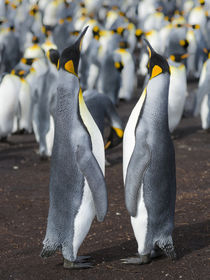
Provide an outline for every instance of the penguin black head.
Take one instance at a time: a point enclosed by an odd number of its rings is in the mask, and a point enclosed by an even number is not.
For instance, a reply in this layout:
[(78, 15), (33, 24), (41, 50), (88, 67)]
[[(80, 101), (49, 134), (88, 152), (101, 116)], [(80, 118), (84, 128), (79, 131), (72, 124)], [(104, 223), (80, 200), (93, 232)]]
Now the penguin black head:
[(120, 72), (123, 70), (124, 66), (124, 65), (122, 61), (115, 61), (114, 65), (116, 69)]
[(50, 49), (47, 53), (47, 55), (52, 64), (53, 64), (57, 67), (58, 66), (58, 62), (60, 55), (58, 51), (54, 49)]
[(150, 79), (151, 79), (159, 75), (160, 74), (165, 73), (169, 73), (170, 75), (170, 69), (167, 60), (163, 57), (154, 51), (154, 50), (151, 46), (149, 42), (145, 39), (143, 40), (146, 42), (149, 53), (150, 59), (148, 64), (149, 70)]
[(35, 16), (36, 14), (39, 10), (39, 9), (38, 5), (34, 5), (29, 12), (29, 13), (31, 16)]
[(88, 25), (82, 32), (79, 37), (74, 44), (67, 48), (62, 51), (59, 61), (59, 69), (61, 68), (64, 70), (77, 76), (78, 74), (78, 67), (80, 56), (80, 51), (81, 49), (83, 36), (84, 36), (88, 28)]
[(189, 41), (186, 39), (184, 40), (180, 40), (179, 43), (184, 49), (187, 49), (189, 45)]
[(139, 42), (142, 38), (143, 34), (144, 34), (142, 29), (136, 29), (135, 35), (138, 41), (139, 39)]
[(208, 59), (210, 59), (210, 49), (205, 48), (203, 49), (204, 53), (208, 56)]
[(184, 54), (174, 54), (170, 55), (170, 59), (175, 62), (181, 62), (189, 56), (190, 55), (186, 53)]
[(36, 44), (39, 43), (39, 38), (37, 36), (33, 36), (32, 41), (32, 43)]
[(194, 29), (200, 29), (200, 25), (198, 24), (194, 24), (190, 26)]
[(99, 40), (100, 36), (100, 30), (98, 26), (94, 26), (92, 31), (94, 39)]
[(123, 36), (125, 29), (126, 28), (120, 26), (115, 29), (112, 29), (113, 33), (115, 33), (121, 36)]
[(32, 64), (36, 59), (34, 58), (21, 58), (21, 63), (31, 66)]
[(205, 4), (205, 0), (201, 0), (199, 1), (201, 6), (204, 6)]
[(120, 41), (119, 44), (119, 48), (122, 49), (128, 49), (129, 47), (129, 43), (126, 41)]

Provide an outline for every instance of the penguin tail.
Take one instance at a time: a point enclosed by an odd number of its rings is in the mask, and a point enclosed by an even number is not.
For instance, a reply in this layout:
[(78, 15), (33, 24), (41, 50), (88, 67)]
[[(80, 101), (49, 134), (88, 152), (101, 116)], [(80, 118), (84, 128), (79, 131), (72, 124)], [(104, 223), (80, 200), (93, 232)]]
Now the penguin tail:
[(156, 242), (156, 245), (163, 251), (166, 256), (173, 260), (176, 260), (177, 258), (177, 257), (173, 243), (172, 238), (172, 237), (167, 238), (169, 239), (164, 240), (160, 240)]
[(56, 249), (48, 246), (44, 246), (40, 254), (41, 257), (43, 258), (47, 258), (55, 254), (57, 247)]

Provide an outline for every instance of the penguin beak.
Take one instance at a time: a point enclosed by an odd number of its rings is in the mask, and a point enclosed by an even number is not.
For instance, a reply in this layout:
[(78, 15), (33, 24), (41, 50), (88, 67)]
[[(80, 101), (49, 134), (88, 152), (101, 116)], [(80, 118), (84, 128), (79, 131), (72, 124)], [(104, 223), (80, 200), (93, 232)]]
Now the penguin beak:
[(147, 39), (144, 38), (145, 43), (146, 43), (150, 58), (151, 58), (151, 56), (156, 52), (154, 50)]
[(87, 30), (89, 27), (90, 26), (86, 26), (85, 29), (84, 29), (75, 43), (75, 45), (79, 52), (80, 50), (81, 52), (82, 45), (82, 41), (84, 36), (87, 31)]
[(185, 58), (189, 57), (189, 53), (185, 53), (187, 54), (183, 54), (181, 57), (181, 59), (185, 59)]

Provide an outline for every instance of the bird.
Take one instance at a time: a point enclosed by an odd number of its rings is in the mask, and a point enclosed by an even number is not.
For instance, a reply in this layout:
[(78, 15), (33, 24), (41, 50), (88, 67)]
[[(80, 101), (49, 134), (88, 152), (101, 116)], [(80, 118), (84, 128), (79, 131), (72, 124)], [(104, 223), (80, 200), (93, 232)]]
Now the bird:
[(204, 62), (199, 81), (198, 88), (196, 94), (196, 99), (194, 111), (194, 116), (198, 116), (200, 113), (201, 121), (201, 125), (203, 130), (209, 131), (210, 125), (210, 96), (209, 92), (210, 72), (210, 50), (208, 49), (204, 49), (204, 51), (208, 56), (207, 60)]
[(157, 257), (163, 252), (172, 259), (176, 258), (172, 237), (172, 233), (174, 226), (174, 220), (176, 189), (175, 156), (173, 143), (170, 134), (168, 124), (168, 96), (170, 77), (170, 71), (169, 66), (165, 58), (156, 53), (148, 41), (144, 38), (150, 55), (149, 68), (150, 79), (146, 87), (143, 91), (139, 99), (130, 116), (124, 131), (123, 144), (123, 173), (125, 189), (125, 199), (126, 207), (131, 217), (131, 222), (136, 240), (138, 244), (138, 257), (122, 259), (122, 262), (126, 264), (145, 264), (150, 262), (153, 257)]
[(181, 54), (175, 53), (177, 54), (171, 54), (168, 60), (169, 65), (171, 74), (170, 79), (169, 93), (168, 102), (168, 113), (169, 129), (171, 133), (173, 132), (180, 122), (181, 118), (183, 114), (185, 103), (187, 96), (187, 79), (186, 68), (183, 61), (188, 57), (188, 54)]
[(91, 263), (83, 263), (85, 257), (77, 257), (78, 249), (85, 238), (96, 214), (98, 221), (102, 222), (107, 212), (107, 194), (106, 185), (104, 177), (104, 169), (105, 163), (103, 138), (99, 130), (85, 104), (79, 83), (78, 74), (78, 68), (82, 39), (87, 30), (88, 25), (82, 32), (77, 40), (74, 44), (63, 50), (59, 59), (59, 71), (57, 95), (57, 101), (55, 117), (55, 134), (51, 162), (50, 185), (50, 202), (46, 235), (43, 244), (42, 257), (48, 257), (56, 252), (56, 250), (61, 249), (64, 260), (64, 267), (70, 269), (91, 267)]
[(99, 91), (107, 95), (115, 106), (118, 105), (119, 101), (119, 92), (121, 85), (121, 73), (124, 66), (120, 55), (114, 52), (106, 55), (102, 63), (98, 81), (98, 87)]
[(86, 90), (83, 94), (85, 102), (102, 135), (104, 137), (105, 121), (108, 121), (108, 125), (110, 129), (110, 132), (105, 145), (105, 149), (113, 148), (114, 147), (121, 143), (123, 138), (123, 125), (120, 117), (118, 114), (114, 105), (108, 96), (102, 93), (100, 93), (96, 90)]
[(12, 73), (7, 73), (2, 79), (0, 86), (0, 139), (2, 139), (6, 140), (8, 136), (10, 136), (13, 130), (14, 120), (15, 116), (17, 116), (18, 110), (18, 103), (19, 93), (21, 86), (21, 81), (19, 77), (15, 74), (15, 71), (10, 72)]
[(128, 46), (126, 41), (122, 41), (124, 42), (121, 42), (119, 48), (114, 51), (116, 54), (120, 55), (123, 66), (124, 66), (121, 72), (121, 86), (119, 92), (119, 98), (124, 100), (128, 101), (132, 99), (134, 94), (134, 87), (136, 83), (135, 67), (134, 60), (134, 59), (132, 55), (127, 48)]

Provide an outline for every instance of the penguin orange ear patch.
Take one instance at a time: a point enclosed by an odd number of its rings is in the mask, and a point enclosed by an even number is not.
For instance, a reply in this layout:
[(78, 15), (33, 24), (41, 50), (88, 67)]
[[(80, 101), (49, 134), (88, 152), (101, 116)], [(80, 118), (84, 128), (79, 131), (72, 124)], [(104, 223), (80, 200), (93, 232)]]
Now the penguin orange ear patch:
[(74, 75), (77, 76), (77, 74), (75, 72), (74, 65), (72, 60), (68, 60), (70, 61), (66, 62), (64, 66), (65, 70)]
[(151, 79), (157, 76), (162, 73), (162, 68), (160, 66), (156, 65), (155, 65), (152, 70)]

